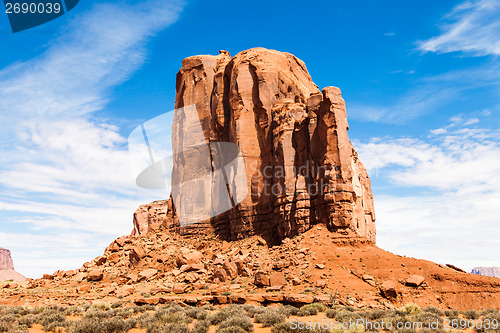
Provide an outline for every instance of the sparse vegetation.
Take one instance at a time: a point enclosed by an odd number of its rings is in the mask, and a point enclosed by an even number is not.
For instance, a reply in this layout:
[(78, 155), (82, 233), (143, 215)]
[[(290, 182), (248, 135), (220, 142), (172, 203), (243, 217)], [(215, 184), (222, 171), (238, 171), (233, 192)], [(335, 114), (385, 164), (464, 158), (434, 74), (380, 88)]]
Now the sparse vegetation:
[[(201, 307), (181, 306), (175, 303), (171, 303), (160, 306), (128, 306), (99, 302), (92, 305), (86, 304), (79, 306), (0, 307), (0, 333), (27, 333), (37, 323), (45, 332), (62, 333), (127, 333), (133, 328), (138, 328), (150, 333), (208, 333), (211, 329), (219, 333), (245, 333), (254, 331), (254, 323), (271, 328), (271, 333), (297, 333), (388, 332), (373, 326), (358, 326), (344, 330), (331, 327), (327, 329), (319, 324), (313, 327), (305, 325), (312, 319), (303, 319), (302, 328), (297, 326), (298, 321), (295, 316), (315, 316), (322, 312), (334, 323), (356, 322), (361, 319), (375, 323), (390, 322), (393, 327), (401, 327), (394, 332), (403, 333), (439, 333), (448, 331), (451, 327), (445, 327), (444, 319), (467, 323), (473, 320), (479, 320), (499, 323), (499, 326), (476, 327), (471, 331), (479, 333), (500, 332), (500, 311), (493, 309), (472, 311), (442, 310), (435, 307), (427, 307), (421, 308), (414, 304), (408, 304), (401, 308), (393, 310), (373, 309), (362, 310), (347, 306), (337, 305), (330, 308), (320, 303), (312, 303), (299, 308), (289, 305), (273, 307), (250, 305), (229, 305), (217, 308), (212, 305)], [(464, 329), (452, 328), (450, 332), (464, 332)], [(438, 326), (430, 327), (431, 323)]]

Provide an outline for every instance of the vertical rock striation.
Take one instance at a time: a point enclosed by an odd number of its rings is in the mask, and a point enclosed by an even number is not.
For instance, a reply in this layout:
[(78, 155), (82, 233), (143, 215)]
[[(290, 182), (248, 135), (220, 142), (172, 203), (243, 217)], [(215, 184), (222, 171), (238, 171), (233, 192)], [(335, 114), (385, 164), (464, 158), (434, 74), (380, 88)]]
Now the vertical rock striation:
[[(237, 144), (244, 158), (249, 192), (246, 198), (232, 210), (202, 223), (180, 228), (175, 220), (175, 215), (170, 202), (162, 202), (162, 208), (156, 203), (140, 207), (134, 216), (134, 235), (158, 229), (159, 225), (177, 229), (184, 234), (213, 231), (225, 239), (239, 239), (254, 234), (264, 235), (272, 239), (282, 239), (302, 233), (316, 224), (324, 224), (338, 236), (361, 237), (375, 243), (375, 217), (369, 177), (348, 137), (348, 128), (345, 103), (338, 88), (328, 87), (320, 91), (313, 82), (303, 62), (291, 54), (260, 48), (254, 48), (240, 53), (232, 58), (227, 51), (221, 51), (218, 56), (205, 55), (190, 57), (184, 60), (177, 76), (176, 89), (176, 109), (195, 104), (206, 142), (224, 141)], [(176, 134), (172, 142), (183, 139)], [(179, 128), (173, 128), (171, 133), (179, 133)]]

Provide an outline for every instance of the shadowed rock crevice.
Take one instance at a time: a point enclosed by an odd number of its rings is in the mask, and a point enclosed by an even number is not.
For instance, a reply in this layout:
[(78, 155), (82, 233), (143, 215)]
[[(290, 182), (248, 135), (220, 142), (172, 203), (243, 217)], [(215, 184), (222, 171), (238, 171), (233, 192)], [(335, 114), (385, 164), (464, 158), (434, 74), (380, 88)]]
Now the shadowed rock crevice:
[[(364, 238), (375, 243), (375, 216), (369, 178), (347, 135), (348, 126), (345, 105), (338, 88), (328, 87), (320, 91), (313, 82), (303, 62), (291, 54), (260, 48), (240, 52), (232, 58), (227, 51), (221, 51), (218, 56), (205, 55), (186, 58), (177, 76), (176, 109), (195, 104), (205, 140), (199, 144), (222, 141), (238, 145), (245, 162), (248, 196), (231, 210), (208, 220), (180, 228), (173, 205), (167, 201), (141, 206), (134, 216), (134, 236), (157, 231), (160, 227), (175, 230), (184, 235), (215, 233), (222, 239), (235, 240), (258, 234), (273, 243), (304, 232), (317, 224), (323, 224), (340, 237)], [(172, 141), (174, 145), (190, 139), (174, 124)]]

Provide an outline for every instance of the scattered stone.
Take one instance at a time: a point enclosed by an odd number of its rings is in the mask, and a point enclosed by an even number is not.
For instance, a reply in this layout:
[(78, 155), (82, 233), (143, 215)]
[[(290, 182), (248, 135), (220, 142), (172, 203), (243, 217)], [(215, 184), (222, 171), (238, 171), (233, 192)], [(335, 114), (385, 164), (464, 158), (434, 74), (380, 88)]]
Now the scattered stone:
[(183, 294), (185, 291), (185, 289), (183, 285), (177, 283), (173, 285), (172, 292), (176, 294)]
[(141, 271), (139, 274), (139, 281), (144, 280), (148, 280), (148, 281), (155, 277), (158, 273), (158, 270), (156, 269), (148, 269)]
[(425, 278), (419, 275), (412, 275), (404, 281), (407, 286), (414, 287), (419, 287), (425, 280)]
[(254, 283), (257, 286), (270, 286), (270, 280), (269, 275), (261, 271), (255, 272)]
[(200, 263), (202, 257), (202, 253), (198, 251), (184, 248), (182, 250), (181, 248), (181, 253), (177, 256), (176, 261), (177, 267), (181, 267), (182, 265), (191, 264), (196, 264)]
[(87, 274), (87, 281), (99, 281), (103, 279), (103, 271), (101, 270), (93, 270)]
[(393, 281), (389, 280), (385, 280), (379, 287), (380, 291), (383, 297), (391, 299), (393, 299), (397, 298), (397, 294), (396, 285)]
[(327, 280), (323, 279), (318, 279), (320, 280), (317, 280), (315, 284), (316, 284), (317, 287), (321, 288), (325, 288), (327, 285)]

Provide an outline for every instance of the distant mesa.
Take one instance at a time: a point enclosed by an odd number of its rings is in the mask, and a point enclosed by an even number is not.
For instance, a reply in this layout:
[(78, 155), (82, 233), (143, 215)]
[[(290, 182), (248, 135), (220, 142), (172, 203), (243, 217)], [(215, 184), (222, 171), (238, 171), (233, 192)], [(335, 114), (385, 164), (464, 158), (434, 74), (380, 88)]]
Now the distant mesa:
[(9, 280), (18, 281), (23, 281), (27, 279), (24, 276), (15, 271), (11, 254), (10, 250), (0, 247), (0, 281), (5, 281)]
[(500, 267), (474, 267), (471, 272), (472, 274), (481, 275), (487, 276), (498, 277), (500, 278)]

